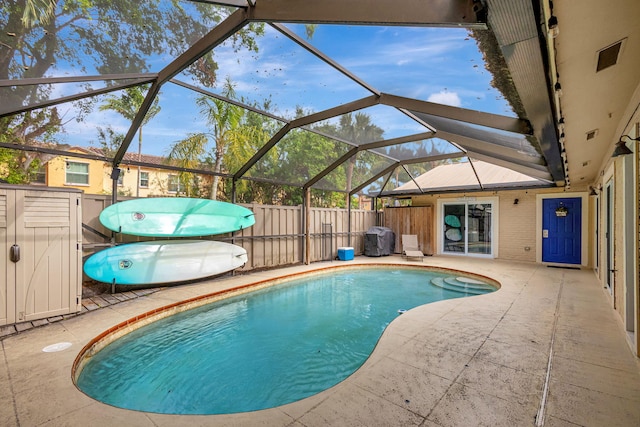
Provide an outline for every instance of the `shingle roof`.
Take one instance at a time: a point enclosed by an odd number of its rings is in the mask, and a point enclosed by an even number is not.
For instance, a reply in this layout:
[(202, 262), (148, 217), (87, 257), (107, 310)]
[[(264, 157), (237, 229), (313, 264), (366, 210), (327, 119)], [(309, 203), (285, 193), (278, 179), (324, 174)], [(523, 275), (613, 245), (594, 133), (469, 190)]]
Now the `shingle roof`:
[[(503, 187), (537, 186), (546, 185), (546, 183), (513, 170), (482, 161), (472, 161), (472, 163), (468, 162), (455, 163), (438, 166), (414, 179), (423, 191), (446, 190), (480, 190), (484, 188)], [(392, 190), (396, 192), (417, 191), (416, 185), (412, 180)]]
[[(126, 163), (135, 161), (139, 161), (143, 163), (159, 165), (168, 165), (167, 161), (165, 157), (147, 154), (141, 154), (139, 158), (137, 153), (126, 152), (123, 159), (123, 163)], [(74, 149), (107, 157), (111, 157), (106, 154), (104, 149), (95, 147), (72, 147)]]

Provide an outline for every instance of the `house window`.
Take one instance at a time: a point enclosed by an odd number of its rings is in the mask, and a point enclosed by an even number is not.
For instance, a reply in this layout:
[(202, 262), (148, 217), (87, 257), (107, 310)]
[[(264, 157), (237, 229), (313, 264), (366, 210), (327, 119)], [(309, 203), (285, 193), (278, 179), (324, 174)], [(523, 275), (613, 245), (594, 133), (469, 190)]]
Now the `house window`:
[(29, 182), (33, 184), (46, 184), (46, 166), (44, 165), (40, 165), (37, 170), (31, 172), (29, 178)]
[(148, 188), (149, 186), (149, 172), (140, 172), (140, 176), (139, 181), (140, 179), (139, 186), (142, 188)]
[(119, 186), (123, 186), (123, 179), (125, 171), (123, 170), (122, 169), (118, 176), (117, 185)]
[(171, 175), (171, 173), (168, 177), (168, 191), (171, 193), (178, 193), (182, 191), (182, 186), (180, 182), (179, 177), (178, 175)]
[(89, 185), (89, 164), (67, 161), (66, 164), (66, 170), (65, 183), (69, 185)]

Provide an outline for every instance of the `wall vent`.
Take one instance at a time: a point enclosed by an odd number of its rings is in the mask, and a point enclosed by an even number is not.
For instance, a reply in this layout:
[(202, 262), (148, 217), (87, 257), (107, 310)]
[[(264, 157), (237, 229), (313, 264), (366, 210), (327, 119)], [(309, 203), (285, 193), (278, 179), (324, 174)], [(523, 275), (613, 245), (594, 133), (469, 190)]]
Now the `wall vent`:
[(599, 129), (595, 129), (586, 133), (586, 139), (587, 141), (595, 138), (598, 134)]
[(624, 40), (621, 40), (597, 52), (597, 62), (596, 73), (616, 64), (618, 61)]

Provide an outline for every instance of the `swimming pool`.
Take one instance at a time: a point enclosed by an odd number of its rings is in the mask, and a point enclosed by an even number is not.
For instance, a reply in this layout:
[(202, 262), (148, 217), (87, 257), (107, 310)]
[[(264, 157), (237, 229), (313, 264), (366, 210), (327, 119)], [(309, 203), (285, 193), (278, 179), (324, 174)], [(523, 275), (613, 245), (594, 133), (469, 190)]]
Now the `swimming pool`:
[(76, 371), (76, 384), (87, 395), (113, 406), (142, 411), (175, 414), (219, 414), (251, 411), (278, 406), (305, 398), (331, 387), (345, 379), (361, 366), (371, 353), (387, 325), (403, 311), (431, 302), (495, 291), (496, 287), (458, 274), (427, 270), (423, 268), (370, 268), (340, 269), (295, 279), (257, 291), (236, 296), (170, 316), (128, 333), (96, 352), (89, 349), (79, 356), (80, 366)]

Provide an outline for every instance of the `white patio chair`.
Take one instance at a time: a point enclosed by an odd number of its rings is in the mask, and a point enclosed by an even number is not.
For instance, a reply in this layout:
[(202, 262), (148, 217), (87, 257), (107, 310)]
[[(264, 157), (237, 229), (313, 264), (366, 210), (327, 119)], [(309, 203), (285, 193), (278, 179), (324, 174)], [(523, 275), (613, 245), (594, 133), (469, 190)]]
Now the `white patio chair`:
[(420, 258), (422, 262), (424, 259), (424, 255), (420, 247), (418, 242), (417, 235), (408, 235), (402, 234), (402, 247), (403, 249), (402, 256), (407, 259), (412, 258)]

